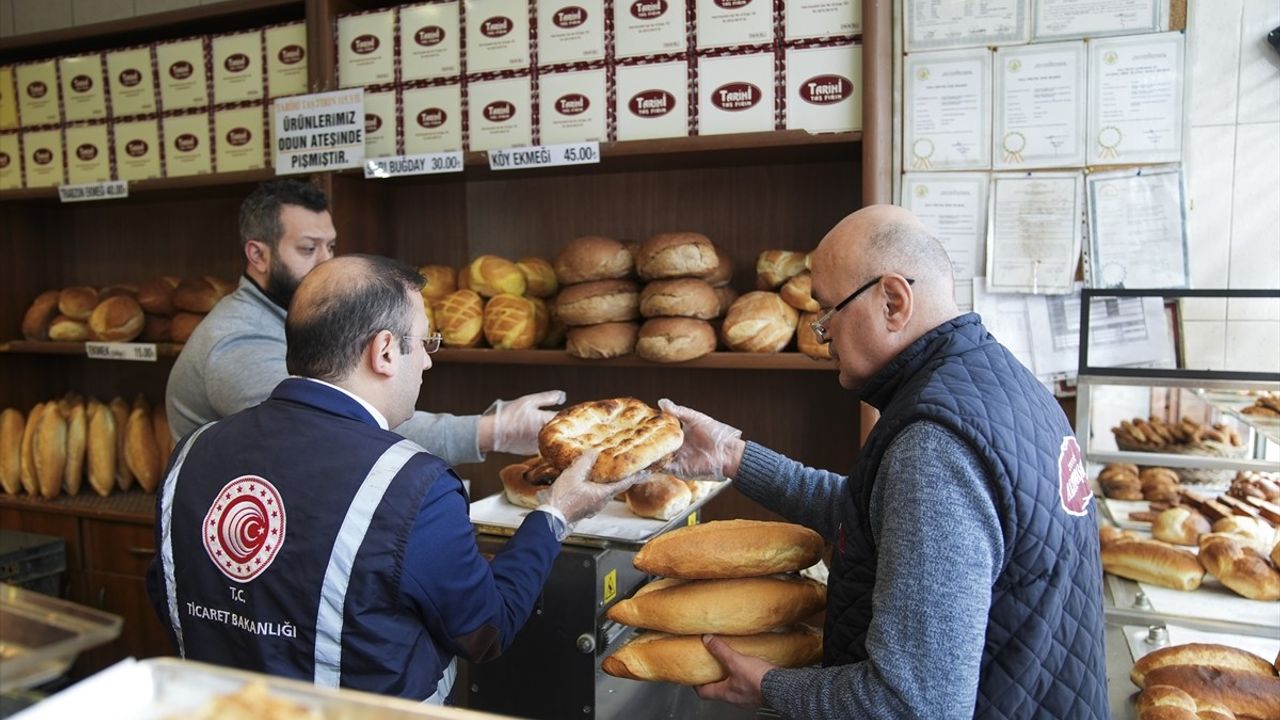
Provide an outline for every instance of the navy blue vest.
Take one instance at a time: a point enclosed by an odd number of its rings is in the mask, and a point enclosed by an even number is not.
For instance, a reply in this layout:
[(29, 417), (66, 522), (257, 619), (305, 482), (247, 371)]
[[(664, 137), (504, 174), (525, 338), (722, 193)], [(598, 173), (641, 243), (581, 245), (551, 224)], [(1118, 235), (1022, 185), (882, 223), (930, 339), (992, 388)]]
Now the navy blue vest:
[(841, 522), (828, 595), (823, 664), (838, 665), (866, 660), (865, 639), (871, 619), (877, 555), (870, 527), (870, 494), (884, 452), (907, 425), (924, 419), (944, 426), (972, 448), (987, 469), (992, 495), (1003, 526), (1005, 562), (992, 592), (974, 716), (986, 718), (1109, 718), (1103, 639), (1102, 580), (1096, 525), (1079, 451), (1071, 429), (1058, 404), (1029, 371), (987, 332), (977, 315), (966, 314), (938, 326), (908, 347), (867, 383), (861, 398), (882, 412), (857, 460), (841, 508)]
[(430, 482), (458, 482), (443, 462), (399, 436), (380, 429), (360, 405), (338, 391), (305, 380), (288, 379), (263, 404), (224, 419), (192, 435), (173, 484), (171, 497), (163, 491), (159, 500), (162, 520), (166, 503), (171, 501), (172, 580), (176, 598), (165, 617), (177, 616), (176, 640), (186, 658), (419, 700), (432, 696), (449, 657), (438, 651), (418, 616), (403, 602), (400, 581), (406, 542)]

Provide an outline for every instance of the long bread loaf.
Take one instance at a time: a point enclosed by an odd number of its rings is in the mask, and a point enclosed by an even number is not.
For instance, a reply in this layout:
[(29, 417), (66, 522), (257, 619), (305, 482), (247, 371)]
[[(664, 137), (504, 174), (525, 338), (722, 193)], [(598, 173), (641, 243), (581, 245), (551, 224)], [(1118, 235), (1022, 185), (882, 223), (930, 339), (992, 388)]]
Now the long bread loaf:
[(810, 566), (820, 558), (823, 548), (822, 538), (815, 532), (802, 526), (788, 523), (748, 520), (725, 520), (706, 523), (678, 529), (660, 536), (646, 543), (636, 555), (634, 562), (636, 568), (647, 573), (686, 579), (707, 579), (753, 577), (797, 570)]
[[(727, 673), (705, 647), (699, 635), (670, 635), (650, 631), (637, 637), (602, 662), (602, 669), (608, 674), (623, 678), (674, 683), (685, 685), (700, 685), (725, 679)], [(762, 659), (782, 667), (801, 667), (817, 663), (822, 653), (822, 633), (805, 625), (780, 631), (744, 636), (722, 636), (723, 640), (737, 652)]]
[(757, 634), (775, 627), (792, 624), (822, 609), (826, 603), (826, 587), (812, 580), (781, 577), (760, 577), (756, 578), (681, 581), (673, 579), (659, 580), (649, 584), (633, 597), (617, 603), (606, 613), (609, 619), (627, 625), (677, 634), (694, 634), (709, 633), (735, 635)]

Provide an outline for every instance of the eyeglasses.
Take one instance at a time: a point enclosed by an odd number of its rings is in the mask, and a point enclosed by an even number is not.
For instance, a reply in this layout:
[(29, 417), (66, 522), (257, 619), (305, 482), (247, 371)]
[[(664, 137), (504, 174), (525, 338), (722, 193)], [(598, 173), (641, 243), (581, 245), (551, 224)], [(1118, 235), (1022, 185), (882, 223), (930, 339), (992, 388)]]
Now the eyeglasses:
[(437, 333), (427, 336), (413, 336), (405, 335), (403, 339), (416, 340), (421, 342), (426, 353), (430, 354), (434, 353), (440, 349), (442, 340), (442, 334)]
[[(876, 277), (859, 287), (843, 300), (827, 311), (809, 325), (820, 343), (830, 342), (827, 332), (826, 323), (837, 313), (849, 304), (860, 295), (880, 282), (885, 276), (881, 275)], [(914, 278), (904, 278), (910, 286), (914, 283)]]

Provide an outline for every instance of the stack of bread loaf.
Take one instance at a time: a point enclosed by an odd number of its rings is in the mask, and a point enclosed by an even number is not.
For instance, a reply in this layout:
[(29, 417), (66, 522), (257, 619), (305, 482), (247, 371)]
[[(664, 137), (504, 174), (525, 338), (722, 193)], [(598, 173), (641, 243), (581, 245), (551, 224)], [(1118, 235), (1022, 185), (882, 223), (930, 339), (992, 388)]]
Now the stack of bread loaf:
[(542, 258), (526, 257), (515, 262), (493, 255), (481, 255), (455, 273), (452, 267), (444, 265), (425, 265), (418, 269), (426, 280), (422, 290), (424, 304), (432, 330), (442, 333), (444, 346), (462, 348), (481, 346), (482, 339), (495, 349), (527, 349), (547, 344), (553, 325), (546, 299), (556, 293), (557, 283), (550, 264)]
[(733, 290), (716, 291), (718, 287), (727, 289), (732, 277), (732, 260), (705, 235), (694, 232), (667, 232), (651, 236), (639, 245), (636, 254), (637, 275), (647, 283), (640, 292), (638, 310), (645, 319), (637, 335), (636, 354), (652, 362), (682, 362), (706, 355), (716, 349), (716, 333), (711, 321), (722, 316), (722, 298)]
[[(728, 310), (721, 331), (722, 338), (729, 349), (740, 352), (775, 353), (784, 349), (795, 335), (801, 312), (817, 310), (808, 285), (806, 267), (807, 257), (805, 253), (782, 250), (768, 250), (758, 256), (756, 266), (756, 290), (745, 294), (734, 301)], [(777, 291), (789, 284), (792, 288), (785, 296)], [(805, 278), (791, 282), (802, 274)]]
[(567, 327), (565, 343), (568, 354), (585, 359), (600, 359), (623, 356), (634, 352), (638, 335), (639, 287), (633, 279), (635, 266), (634, 250), (622, 242), (606, 236), (590, 235), (573, 239), (561, 249), (554, 262), (555, 276), (562, 287), (555, 301), (555, 316)]
[(99, 289), (89, 286), (76, 286), (40, 293), (26, 312), (22, 325), (23, 338), (34, 341), (81, 342), (85, 341), (126, 342), (137, 340), (148, 342), (185, 342), (203, 317), (224, 296), (234, 289), (233, 285), (211, 276), (193, 276), (180, 281), (173, 276), (161, 276), (138, 285), (120, 284)]
[(1237, 718), (1255, 718), (1265, 720), (1280, 720), (1280, 654), (1273, 663), (1243, 650), (1219, 644), (1193, 643), (1162, 648), (1139, 658), (1130, 672), (1130, 680), (1142, 690), (1135, 701), (1138, 720), (1233, 720)]
[(602, 662), (602, 669), (611, 675), (631, 679), (699, 685), (723, 680), (726, 671), (704, 647), (701, 634), (718, 634), (734, 650), (785, 667), (801, 667), (815, 663), (821, 658), (821, 631), (796, 623), (826, 607), (826, 586), (788, 574), (814, 564), (824, 548), (820, 536), (808, 529), (787, 523), (729, 520), (682, 528), (650, 540), (636, 556), (635, 567), (644, 572), (663, 576), (607, 610), (608, 619), (645, 630)]
[(1126, 463), (1111, 463), (1106, 465), (1098, 475), (1098, 481), (1105, 496), (1113, 499), (1124, 500), (1175, 501), (1182, 489), (1179, 476), (1173, 470), (1163, 467), (1145, 467), (1140, 470), (1137, 465)]
[(52, 499), (63, 493), (77, 495), (85, 478), (99, 495), (106, 496), (114, 489), (128, 490), (136, 481), (146, 493), (154, 491), (168, 462), (172, 442), (163, 404), (151, 405), (141, 394), (130, 404), (118, 396), (106, 405), (92, 398), (69, 395), (61, 399), (38, 404), (25, 416), (13, 407), (0, 412), (0, 483), (7, 494), (25, 494)]

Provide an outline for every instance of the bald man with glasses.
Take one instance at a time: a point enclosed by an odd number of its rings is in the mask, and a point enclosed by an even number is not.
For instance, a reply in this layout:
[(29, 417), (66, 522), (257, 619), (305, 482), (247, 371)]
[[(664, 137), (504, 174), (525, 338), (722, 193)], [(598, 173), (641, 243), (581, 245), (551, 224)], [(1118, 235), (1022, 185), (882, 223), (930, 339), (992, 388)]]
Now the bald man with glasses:
[(849, 215), (828, 232), (812, 256), (812, 293), (824, 309), (812, 326), (838, 366), (840, 385), (882, 412), (848, 475), (807, 466), (742, 438), (734, 427), (664, 399), (659, 405), (682, 419), (686, 440), (669, 469), (679, 475), (723, 474), (750, 498), (787, 519), (813, 528), (833, 544), (822, 668), (786, 669), (737, 653), (713, 635), (703, 641), (730, 673), (726, 680), (697, 688), (700, 696), (748, 706), (767, 704), (787, 718), (1109, 718), (1105, 669), (1100, 559), (1092, 498), (1078, 444), (1055, 398), (984, 329), (980, 316), (960, 313), (954, 302), (952, 266), (942, 245), (905, 209), (880, 204)]

